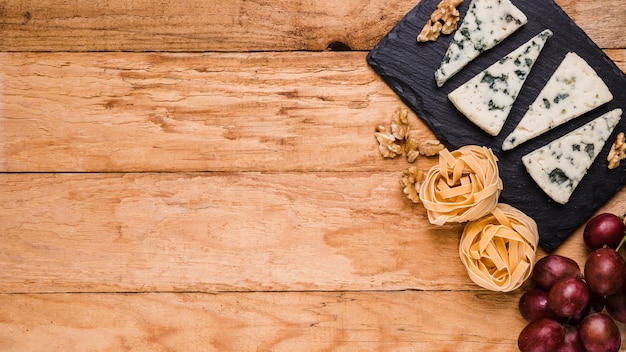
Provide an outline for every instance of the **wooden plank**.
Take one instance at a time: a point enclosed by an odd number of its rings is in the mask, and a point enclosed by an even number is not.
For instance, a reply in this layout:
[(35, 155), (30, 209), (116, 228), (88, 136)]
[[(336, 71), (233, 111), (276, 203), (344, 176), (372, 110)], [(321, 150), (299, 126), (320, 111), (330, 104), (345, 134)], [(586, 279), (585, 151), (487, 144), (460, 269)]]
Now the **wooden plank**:
[[(395, 108), (402, 105), (399, 99), (365, 63), (365, 53), (326, 53), (147, 54), (111, 53), (52, 53), (0, 54), (0, 83), (0, 170), (13, 172), (44, 171), (244, 171), (378, 170), (387, 168), (390, 164), (380, 156), (373, 129), (380, 124), (388, 124)], [(411, 121), (418, 138), (433, 138), (432, 133), (412, 114)]]
[[(462, 225), (430, 226), (423, 207), (409, 202), (401, 192), (398, 173), (348, 173), (295, 173), (103, 174), (0, 174), (0, 232), (4, 241), (0, 252), (0, 289), (2, 293), (41, 292), (277, 291), (346, 290), (468, 290), (478, 288), (469, 279), (458, 257), (458, 244)], [(586, 256), (579, 231), (561, 251), (583, 263)], [(601, 211), (621, 212), (626, 205), (626, 193), (621, 192)]]
[(517, 336), (525, 324), (517, 310), (518, 294), (501, 294), (486, 292), (332, 292), (308, 293), (289, 293), (175, 294), (84, 294), (0, 295), (0, 350), (17, 352), (46, 351), (233, 351), (457, 351), (511, 351), (516, 349)]
[[(376, 1), (348, 0), (344, 1), (322, 0), (302, 2), (286, 0), (266, 1), (223, 0), (217, 1), (188, 0), (179, 2), (110, 0), (103, 2), (80, 0), (69, 2), (60, 0), (31, 1), (27, 0), (2, 0), (0, 7), (0, 51), (265, 51), (326, 50), (331, 42), (340, 41), (355, 50), (369, 50), (416, 4), (416, 0), (404, 0), (381, 4)], [(626, 8), (621, 0), (557, 0), (557, 2), (590, 37), (602, 48), (626, 48), (626, 38), (616, 33), (626, 33)]]
[[(204, 291), (311, 290), (466, 289), (472, 286), (457, 256), (460, 228), (454, 226), (438, 228), (422, 226), (427, 221), (422, 207), (412, 207), (401, 193), (398, 173), (368, 173), (323, 173), (269, 174), (245, 173), (199, 174), (0, 174), (0, 231), (3, 235), (3, 245), (0, 251), (0, 291), (5, 292)], [(443, 260), (447, 265), (432, 265)]]
[[(389, 124), (391, 113), (403, 103), (366, 64), (364, 52), (335, 52), (311, 53), (208, 53), (204, 54), (120, 53), (0, 53), (0, 156), (0, 171), (18, 172), (95, 171), (351, 171), (386, 170), (392, 165), (397, 168), (407, 164), (403, 157), (393, 162), (381, 159), (373, 133), (376, 126)], [(433, 138), (432, 133), (411, 113), (412, 134), (421, 139)], [(626, 70), (625, 49), (607, 51), (622, 69)]]

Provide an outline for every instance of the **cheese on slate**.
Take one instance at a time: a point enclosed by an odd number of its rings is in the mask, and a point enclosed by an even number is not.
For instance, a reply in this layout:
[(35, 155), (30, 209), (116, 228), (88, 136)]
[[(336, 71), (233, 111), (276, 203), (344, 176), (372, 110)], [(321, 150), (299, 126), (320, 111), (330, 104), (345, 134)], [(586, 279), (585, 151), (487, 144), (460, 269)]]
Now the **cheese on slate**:
[(600, 152), (623, 114), (621, 109), (615, 109), (603, 115), (543, 147), (536, 150), (522, 157), (522, 161), (530, 175), (544, 192), (558, 203), (565, 204)]
[(471, 121), (490, 135), (495, 136), (500, 132), (521, 89), (536, 60), (547, 41), (553, 34), (551, 30), (545, 30), (509, 54), (498, 61), (463, 85), (454, 90), (448, 96), (457, 109), (461, 112)]
[(451, 77), (458, 72), (481, 53), (492, 48), (518, 29), (527, 22), (526, 16), (508, 0), (473, 0), (470, 4), (468, 11), (458, 29), (455, 33), (439, 68), (435, 73), (435, 78), (439, 88)]
[(611, 101), (613, 97), (607, 86), (586, 61), (574, 53), (570, 52), (565, 57), (513, 132), (503, 141), (502, 150), (509, 150), (528, 140), (540, 135), (549, 130), (573, 119), (607, 102)]

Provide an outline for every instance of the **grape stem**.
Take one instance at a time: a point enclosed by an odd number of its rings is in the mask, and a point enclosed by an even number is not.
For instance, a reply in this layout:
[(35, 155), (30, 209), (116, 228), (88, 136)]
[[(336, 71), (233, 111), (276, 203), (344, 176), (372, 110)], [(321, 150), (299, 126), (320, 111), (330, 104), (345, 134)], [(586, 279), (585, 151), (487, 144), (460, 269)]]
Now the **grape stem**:
[(623, 236), (623, 237), (619, 244), (616, 248), (615, 251), (618, 252), (619, 252), (619, 251), (624, 244), (625, 242), (626, 244), (626, 236)]

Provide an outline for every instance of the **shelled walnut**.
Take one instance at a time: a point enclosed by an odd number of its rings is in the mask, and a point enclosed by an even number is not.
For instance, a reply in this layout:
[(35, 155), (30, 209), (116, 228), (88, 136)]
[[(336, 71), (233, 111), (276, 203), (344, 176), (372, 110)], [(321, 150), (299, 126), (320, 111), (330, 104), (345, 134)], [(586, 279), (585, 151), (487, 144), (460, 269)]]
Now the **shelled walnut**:
[(405, 152), (407, 157), (407, 161), (410, 163), (414, 163), (416, 161), (420, 154), (419, 145), (420, 145), (419, 141), (415, 138), (413, 137), (409, 137), (405, 145)]
[(407, 197), (410, 200), (414, 203), (420, 203), (419, 195), (419, 191), (421, 184), (424, 179), (424, 173), (421, 169), (412, 166), (404, 170), (403, 173), (402, 180), (403, 192)]
[(389, 132), (387, 128), (381, 125), (376, 128), (375, 136), (379, 144), (379, 150), (381, 154), (384, 158), (394, 158), (399, 155), (403, 153), (403, 148), (399, 144), (395, 143), (396, 139), (393, 134)]
[(609, 169), (613, 169), (617, 168), (620, 164), (620, 162), (626, 158), (626, 149), (625, 136), (624, 132), (620, 132), (617, 136), (615, 141), (608, 155), (607, 159), (609, 163), (608, 166)]
[(425, 25), (417, 38), (418, 42), (434, 41), (437, 40), (440, 34), (452, 34), (457, 27), (460, 15), (457, 8), (462, 2), (462, 0), (442, 0), (438, 5), (435, 11), (432, 13), (430, 18)]
[(432, 140), (427, 140), (419, 143), (419, 152), (424, 155), (430, 157), (438, 155), (438, 153), (444, 149), (445, 149), (445, 147), (440, 141), (431, 139)]
[(405, 140), (408, 136), (409, 127), (408, 116), (408, 109), (405, 107), (398, 107), (394, 112), (391, 119), (391, 131), (394, 137), (399, 140)]

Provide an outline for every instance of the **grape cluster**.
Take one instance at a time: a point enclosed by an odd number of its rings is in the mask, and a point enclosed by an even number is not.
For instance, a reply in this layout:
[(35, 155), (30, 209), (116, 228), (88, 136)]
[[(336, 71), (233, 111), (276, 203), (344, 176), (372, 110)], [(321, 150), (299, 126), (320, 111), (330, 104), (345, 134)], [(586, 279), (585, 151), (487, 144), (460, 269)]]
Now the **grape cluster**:
[(564, 256), (553, 254), (544, 257), (536, 262), (531, 278), (537, 286), (523, 294), (519, 302), (519, 311), (528, 324), (521, 332), (518, 339), (518, 346), (521, 352), (579, 352), (604, 352), (619, 351), (621, 343), (621, 335), (617, 323), (626, 323), (626, 263), (618, 251), (626, 240), (624, 220), (614, 214), (604, 213), (594, 217), (586, 224), (583, 234), (583, 240), (591, 252), (587, 258), (582, 271), (577, 262)]

